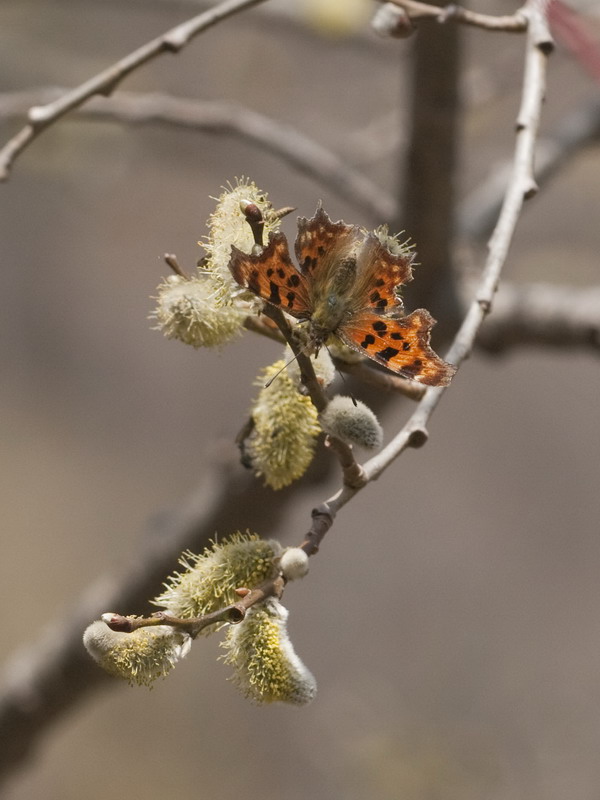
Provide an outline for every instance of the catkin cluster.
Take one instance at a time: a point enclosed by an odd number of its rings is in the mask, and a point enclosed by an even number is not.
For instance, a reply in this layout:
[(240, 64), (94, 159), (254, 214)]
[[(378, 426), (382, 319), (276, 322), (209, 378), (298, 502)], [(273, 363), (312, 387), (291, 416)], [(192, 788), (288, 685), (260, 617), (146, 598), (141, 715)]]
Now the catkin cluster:
[[(308, 572), (308, 560), (305, 553), (297, 547), (283, 551), (277, 542), (262, 539), (255, 534), (238, 532), (222, 542), (215, 542), (199, 556), (186, 551), (180, 559), (181, 570), (174, 573), (166, 582), (164, 591), (151, 602), (173, 617), (190, 620), (223, 608), (240, 599), (235, 589), (253, 587), (281, 574), (287, 581), (303, 577)], [(315, 680), (294, 651), (287, 632), (287, 611), (274, 596), (251, 607), (242, 621), (236, 624), (220, 622), (203, 629), (205, 635), (226, 627), (224, 662), (233, 667), (233, 682), (256, 703), (280, 701), (298, 705), (310, 702), (316, 691)], [(125, 679), (131, 684), (150, 686), (159, 678), (164, 678), (191, 649), (191, 636), (175, 624), (139, 628), (131, 633), (113, 631), (104, 620), (97, 620), (85, 630), (83, 641), (90, 655), (111, 675)], [(108, 621), (114, 615), (106, 614)]]

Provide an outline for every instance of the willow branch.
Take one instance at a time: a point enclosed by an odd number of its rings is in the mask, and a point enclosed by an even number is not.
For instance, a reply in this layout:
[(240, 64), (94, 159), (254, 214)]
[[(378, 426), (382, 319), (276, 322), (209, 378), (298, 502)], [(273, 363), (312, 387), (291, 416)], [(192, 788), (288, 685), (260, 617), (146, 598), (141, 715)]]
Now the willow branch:
[(245, 618), (248, 609), (270, 597), (281, 598), (286, 580), (279, 574), (250, 589), (241, 587), (237, 591), (240, 596), (240, 600), (199, 617), (183, 618), (176, 617), (165, 611), (159, 611), (148, 617), (133, 617), (110, 613), (102, 613), (101, 618), (109, 628), (115, 631), (130, 633), (141, 628), (167, 625), (190, 635), (193, 640), (206, 628), (219, 623), (237, 624)]
[[(300, 371), (301, 380), (309, 395), (313, 404), (319, 413), (325, 410), (329, 401), (316, 377), (311, 359), (305, 352), (287, 321), (282, 311), (269, 303), (265, 303), (264, 314), (275, 322), (296, 357)], [(364, 485), (365, 479), (363, 469), (356, 461), (351, 447), (341, 440), (333, 436), (327, 436), (328, 445), (335, 454), (342, 469), (344, 485), (351, 486), (357, 488)]]
[(442, 7), (412, 0), (388, 0), (393, 4), (403, 9), (410, 19), (416, 20), (423, 19), (431, 19), (441, 23), (452, 21), (481, 28), (488, 30), (521, 33), (527, 29), (528, 25), (527, 17), (522, 9), (509, 16), (495, 16), (477, 13), (455, 4), (451, 4)]
[(153, 59), (165, 53), (178, 53), (198, 35), (216, 24), (241, 11), (263, 2), (266, 0), (224, 0), (218, 5), (191, 18), (137, 49), (114, 64), (56, 100), (46, 104), (30, 107), (28, 114), (28, 124), (0, 150), (0, 180), (6, 180), (15, 159), (43, 131), (69, 112), (83, 104), (94, 95), (110, 95), (125, 77)]
[[(446, 357), (449, 362), (459, 366), (469, 356), (480, 328), (491, 307), (501, 274), (524, 202), (536, 193), (537, 187), (533, 172), (535, 146), (545, 92), (547, 59), (553, 45), (542, 3), (537, 0), (530, 0), (523, 9), (529, 21), (526, 42), (525, 68), (521, 104), (517, 121), (512, 173), (498, 221), (488, 245), (489, 251), (474, 297)], [(428, 439), (427, 424), (447, 387), (428, 387), (422, 399), (401, 430), (384, 449), (363, 465), (367, 483), (377, 479), (408, 447), (421, 447)], [(301, 547), (310, 555), (317, 551), (321, 541), (333, 523), (337, 512), (363, 488), (345, 485), (313, 512), (313, 523)]]

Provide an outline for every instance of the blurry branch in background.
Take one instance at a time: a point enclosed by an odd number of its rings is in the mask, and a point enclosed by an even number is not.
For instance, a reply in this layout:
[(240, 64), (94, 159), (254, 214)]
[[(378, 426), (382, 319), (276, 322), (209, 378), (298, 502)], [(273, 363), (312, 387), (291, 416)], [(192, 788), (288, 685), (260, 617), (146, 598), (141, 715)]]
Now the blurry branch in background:
[[(253, 477), (232, 476), (217, 467), (210, 473), (206, 485), (138, 549), (127, 573), (119, 581), (113, 578), (89, 590), (83, 598), (73, 604), (75, 611), (53, 624), (47, 640), (14, 660), (0, 702), (0, 735), (4, 744), (0, 752), (0, 776), (5, 777), (21, 763), (51, 724), (93, 690), (109, 683), (106, 677), (88, 657), (80, 641), (85, 624), (110, 607), (140, 611), (183, 549), (201, 550), (217, 528), (239, 528), (239, 521), (272, 530), (288, 495), (269, 494), (269, 502), (255, 502), (261, 491)], [(546, 58), (552, 47), (542, 4), (532, 0), (511, 18), (502, 18), (503, 30), (527, 30), (526, 65), (512, 172), (477, 289), (447, 356), (450, 361), (459, 366), (469, 355), (485, 317), (489, 313), (524, 200), (538, 191), (533, 174), (533, 158), (545, 85)], [(0, 153), (5, 178), (15, 157), (46, 127), (97, 93), (108, 94), (126, 74), (160, 53), (177, 51), (195, 34), (232, 13), (261, 1), (225, 3), (161, 37), (56, 102), (29, 111), (30, 123)], [(420, 447), (428, 440), (427, 424), (445, 389), (428, 388), (407, 423), (384, 449), (362, 466), (367, 481), (374, 480), (408, 447)], [(314, 555), (338, 512), (362, 487), (345, 485), (312, 512), (312, 524), (301, 545), (306, 553)], [(442, 14), (456, 21), (499, 29), (464, 12), (452, 12), (452, 17), (437, 7), (401, 0), (395, 2), (409, 13), (424, 14), (424, 8), (436, 10), (426, 14), (439, 20)], [(521, 309), (505, 300), (506, 314), (517, 315)], [(556, 308), (556, 294), (551, 304)]]
[[(75, 118), (101, 118), (134, 125), (154, 123), (192, 129), (211, 134), (227, 133), (252, 143), (315, 181), (347, 202), (359, 208), (377, 223), (391, 218), (397, 209), (394, 198), (345, 162), (333, 152), (293, 127), (245, 107), (227, 102), (191, 100), (158, 93), (146, 94), (120, 91), (110, 98), (96, 98), (78, 112)], [(65, 89), (54, 88), (20, 93), (0, 93), (0, 118), (9, 119), (27, 112), (31, 105), (54, 102), (55, 98), (64, 96)]]
[(419, 269), (419, 281), (408, 287), (405, 296), (411, 306), (428, 308), (438, 321), (436, 336), (448, 341), (458, 328), (461, 312), (454, 260), (456, 199), (455, 194), (457, 149), (462, 110), (459, 94), (461, 59), (459, 26), (445, 27), (434, 23), (423, 26), (415, 40), (410, 79), (411, 89), (408, 143), (400, 171), (399, 189), (402, 197), (400, 213), (394, 221), (393, 230), (406, 229), (418, 244), (418, 260), (424, 266)]
[[(559, 122), (552, 135), (539, 139), (536, 150), (536, 176), (540, 184), (548, 180), (553, 176), (587, 145), (600, 140), (600, 103), (595, 96), (575, 112), (571, 112)], [(488, 178), (464, 200), (459, 211), (459, 230), (462, 235), (473, 240), (482, 239), (489, 235), (501, 206), (504, 191), (510, 176), (511, 163), (507, 162), (494, 167)]]
[(276, 527), (289, 500), (290, 494), (270, 493), (266, 503), (264, 490), (250, 473), (240, 474), (232, 446), (230, 458), (222, 458), (223, 443), (219, 442), (207, 458), (209, 465), (201, 485), (173, 511), (162, 515), (149, 529), (142, 541), (138, 543), (129, 562), (124, 564), (120, 575), (112, 574), (98, 580), (70, 605), (60, 617), (47, 624), (45, 632), (36, 643), (16, 653), (6, 666), (0, 693), (0, 784), (6, 781), (34, 751), (35, 747), (63, 715), (80, 705), (83, 699), (103, 687), (122, 685), (112, 679), (91, 660), (82, 643), (82, 632), (92, 619), (97, 619), (106, 609), (125, 608), (140, 614), (147, 609), (148, 599), (157, 593), (182, 551), (189, 549), (200, 553), (220, 529), (234, 529), (248, 525), (267, 532)]
[(28, 112), (28, 124), (0, 150), (0, 181), (7, 180), (14, 160), (39, 134), (66, 114), (84, 103), (95, 95), (109, 96), (124, 78), (149, 61), (165, 53), (178, 53), (199, 34), (232, 15), (263, 2), (266, 0), (225, 0), (212, 8), (175, 27), (136, 50), (95, 76), (56, 100), (47, 104), (30, 108)]
[(511, 349), (529, 344), (536, 345), (549, 345), (553, 347), (590, 349), (600, 354), (600, 286), (581, 288), (571, 286), (544, 284), (531, 284), (511, 285), (503, 284), (499, 289), (494, 305), (494, 312), (485, 323), (478, 337), (477, 346), (490, 353), (503, 353)]
[[(526, 6), (531, 22), (528, 28), (524, 77), (521, 104), (517, 120), (517, 128), (512, 175), (506, 191), (500, 215), (489, 243), (489, 252), (474, 297), (446, 357), (449, 362), (458, 366), (469, 356), (482, 323), (491, 309), (493, 300), (524, 201), (534, 196), (537, 191), (533, 170), (535, 148), (542, 106), (545, 93), (547, 58), (553, 47), (553, 41), (547, 26), (542, 5), (534, 1)], [(421, 447), (428, 439), (427, 423), (446, 389), (442, 387), (428, 387), (422, 399), (401, 430), (384, 449), (363, 464), (367, 481), (376, 480), (389, 465), (408, 447)], [(313, 511), (313, 522), (304, 546), (308, 553), (316, 552), (322, 539), (333, 523), (336, 513), (361, 489), (344, 485), (338, 492)]]

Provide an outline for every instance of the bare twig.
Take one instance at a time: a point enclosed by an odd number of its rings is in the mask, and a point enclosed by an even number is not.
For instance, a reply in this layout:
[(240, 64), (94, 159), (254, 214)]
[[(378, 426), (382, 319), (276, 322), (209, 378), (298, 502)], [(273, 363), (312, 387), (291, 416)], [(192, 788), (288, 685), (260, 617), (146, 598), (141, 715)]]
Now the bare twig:
[(40, 133), (70, 111), (80, 106), (94, 95), (110, 95), (124, 78), (149, 61), (165, 53), (177, 53), (192, 41), (197, 35), (238, 12), (263, 2), (266, 0), (224, 0), (216, 6), (175, 27), (131, 53), (87, 81), (56, 100), (47, 104), (30, 108), (28, 114), (29, 123), (0, 150), (0, 180), (6, 180), (15, 159)]
[[(268, 303), (265, 303), (264, 314), (273, 320), (278, 327), (296, 357), (300, 370), (301, 380), (309, 395), (313, 404), (319, 413), (325, 410), (329, 402), (315, 374), (312, 362), (299, 343), (291, 327), (280, 309)], [(357, 488), (365, 484), (365, 477), (361, 466), (356, 462), (351, 447), (336, 437), (330, 436), (329, 441), (330, 446), (338, 458), (343, 474), (344, 485), (351, 486)]]
[(511, 16), (493, 16), (474, 12), (455, 4), (451, 4), (441, 7), (413, 0), (391, 0), (389, 1), (403, 9), (411, 19), (432, 19), (442, 23), (453, 21), (489, 30), (520, 33), (525, 31), (528, 25), (526, 16), (521, 9)]
[(187, 633), (194, 639), (206, 628), (216, 624), (223, 623), (236, 624), (243, 620), (249, 608), (269, 597), (282, 597), (285, 581), (282, 575), (274, 576), (251, 590), (239, 588), (240, 599), (234, 603), (199, 617), (189, 618), (182, 618), (176, 617), (164, 611), (159, 611), (148, 617), (133, 617), (110, 613), (103, 613), (100, 618), (114, 631), (130, 633), (141, 628), (167, 625)]
[[(537, 189), (533, 173), (533, 159), (545, 89), (547, 57), (552, 48), (552, 40), (547, 25), (543, 3), (538, 0), (530, 0), (523, 9), (529, 21), (526, 46), (526, 59), (521, 104), (517, 120), (517, 129), (512, 174), (499, 218), (489, 243), (489, 253), (473, 300), (446, 357), (449, 362), (458, 366), (469, 356), (479, 329), (490, 309), (524, 201), (533, 196)], [(401, 430), (385, 448), (363, 465), (367, 481), (376, 480), (406, 448), (422, 446), (428, 439), (427, 423), (446, 389), (442, 387), (429, 387), (415, 410)], [(345, 485), (313, 512), (313, 523), (302, 545), (308, 554), (314, 553), (334, 520), (337, 511), (350, 501), (361, 488)]]
[[(292, 126), (234, 103), (185, 99), (159, 93), (119, 92), (109, 98), (94, 98), (83, 108), (79, 109), (75, 118), (93, 118), (110, 119), (129, 124), (156, 124), (187, 128), (218, 135), (226, 134), (246, 140), (279, 159), (366, 213), (379, 223), (392, 217), (396, 206), (393, 197), (330, 150)], [(33, 104), (47, 102), (52, 105), (51, 99), (63, 96), (65, 89), (41, 89), (36, 91), (0, 94), (0, 118), (9, 118), (26, 113)]]

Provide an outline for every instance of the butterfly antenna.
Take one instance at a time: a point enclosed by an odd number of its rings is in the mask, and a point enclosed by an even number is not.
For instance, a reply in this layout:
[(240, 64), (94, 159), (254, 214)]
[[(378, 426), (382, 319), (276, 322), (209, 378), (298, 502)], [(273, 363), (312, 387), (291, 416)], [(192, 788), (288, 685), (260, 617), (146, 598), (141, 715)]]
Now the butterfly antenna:
[[(348, 386), (347, 382), (343, 374), (340, 369), (336, 367), (336, 369), (346, 389)], [(349, 395), (351, 399), (354, 406), (357, 407), (357, 402), (351, 390), (349, 390)], [(329, 349), (326, 344), (325, 347), (333, 362), (333, 357)]]
[(281, 373), (292, 363), (299, 357), (295, 354), (292, 359), (291, 359), (283, 366), (279, 369), (275, 375), (270, 378), (268, 382), (264, 386), (264, 388), (269, 388), (270, 386)]

